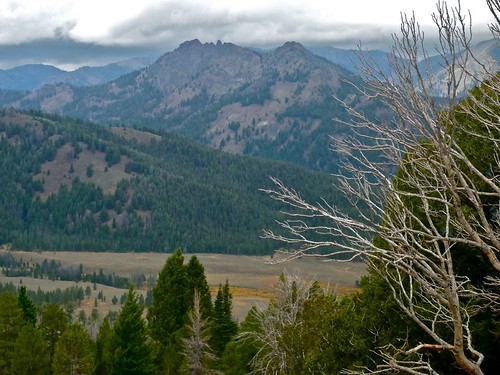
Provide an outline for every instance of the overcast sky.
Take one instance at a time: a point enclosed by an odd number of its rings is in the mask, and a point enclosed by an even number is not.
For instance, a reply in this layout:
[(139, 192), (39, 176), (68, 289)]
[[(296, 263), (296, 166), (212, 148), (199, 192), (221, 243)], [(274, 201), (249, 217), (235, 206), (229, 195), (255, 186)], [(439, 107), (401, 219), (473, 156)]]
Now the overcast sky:
[[(70, 70), (82, 65), (101, 65), (134, 56), (157, 55), (170, 51), (186, 40), (198, 39), (202, 42), (232, 42), (239, 45), (266, 48), (272, 48), (292, 40), (307, 45), (328, 45), (344, 48), (355, 48), (360, 40), (364, 48), (375, 49), (387, 49), (391, 40), (391, 33), (398, 31), (401, 12), (416, 12), (416, 17), (429, 36), (433, 33), (431, 15), (435, 8), (436, 0), (200, 0), (0, 0), (0, 69), (30, 63), (46, 63)], [(462, 8), (470, 10), (473, 18), (474, 34), (477, 41), (490, 38), (486, 24), (492, 20), (484, 0), (461, 0)], [(456, 5), (456, 0), (448, 0), (449, 5)]]

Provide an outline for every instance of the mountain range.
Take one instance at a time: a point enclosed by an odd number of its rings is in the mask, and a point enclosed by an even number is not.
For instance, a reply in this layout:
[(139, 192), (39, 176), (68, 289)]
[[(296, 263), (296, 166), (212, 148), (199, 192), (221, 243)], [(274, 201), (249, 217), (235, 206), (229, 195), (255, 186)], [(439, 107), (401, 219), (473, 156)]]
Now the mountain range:
[(46, 84), (57, 83), (63, 82), (76, 86), (86, 86), (95, 85), (110, 81), (130, 72), (135, 70), (139, 70), (153, 63), (155, 59), (152, 57), (137, 57), (114, 63), (103, 66), (91, 67), (87, 66), (81, 67), (73, 71), (65, 71), (50, 65), (40, 64), (32, 64), (24, 65), (4, 70), (0, 70), (0, 89), (23, 91), (31, 91), (39, 88)]
[[(341, 66), (354, 73), (362, 74), (359, 69), (366, 62), (375, 67), (386, 76), (390, 76), (394, 74), (393, 63), (391, 56), (386, 52), (375, 50), (347, 50), (326, 46), (321, 47), (311, 47), (310, 50), (317, 55), (325, 58), (332, 62)], [(466, 61), (467, 68), (471, 74), (462, 84), (463, 86), (459, 94), (466, 95), (466, 91), (475, 86), (485, 78), (487, 72), (497, 72), (500, 68), (500, 41), (497, 39), (491, 39), (471, 45), (470, 51), (472, 55), (466, 56), (465, 51), (459, 51), (457, 57)], [(435, 54), (419, 62), (419, 67), (427, 81), (433, 85), (429, 93), (437, 97), (446, 97), (448, 89), (446, 85), (447, 79), (446, 63), (443, 56)], [(400, 64), (405, 62), (400, 60)]]
[[(323, 198), (330, 204), (343, 207), (347, 204), (332, 189), (334, 177), (321, 171), (336, 172), (341, 155), (329, 150), (332, 139), (352, 135), (350, 128), (342, 123), (348, 118), (341, 101), (377, 120), (390, 119), (390, 114), (380, 101), (362, 96), (353, 86), (363, 86), (362, 78), (348, 69), (315, 54), (298, 43), (290, 42), (272, 51), (256, 51), (228, 43), (204, 43), (194, 40), (183, 44), (140, 69), (96, 85), (78, 85), (61, 82), (44, 84), (33, 91), (0, 90), (0, 104), (9, 108), (0, 110), (0, 243), (10, 242), (17, 248), (38, 249), (169, 251), (180, 245), (186, 250), (245, 254), (268, 253), (278, 246), (259, 237), (262, 228), (273, 228), (279, 215), (279, 204), (258, 191), (270, 185), (269, 176), (279, 177), (290, 187), (299, 187), (304, 198), (311, 200)], [(486, 41), (478, 46), (484, 57), (492, 56), (493, 64), (498, 63), (498, 46)], [(44, 66), (46, 79), (52, 80), (57, 70)], [(439, 74), (439, 62), (430, 60), (431, 72)], [(381, 65), (384, 60), (384, 54), (377, 54)]]
[[(341, 101), (379, 120), (387, 120), (390, 115), (379, 101), (365, 98), (354, 86), (362, 87), (362, 78), (354, 72), (359, 60), (357, 53), (378, 64), (385, 73), (392, 74), (388, 56), (385, 52), (343, 50), (326, 47), (308, 49), (298, 43), (289, 42), (278, 48), (268, 51), (253, 50), (228, 43), (202, 43), (196, 39), (182, 44), (174, 51), (166, 53), (149, 65), (98, 85), (80, 85), (63, 82), (46, 84), (30, 92), (0, 90), (0, 104), (23, 109), (34, 109), (89, 120), (100, 124), (161, 129), (188, 137), (213, 148), (235, 153), (295, 162), (313, 169), (336, 171), (340, 156), (328, 149), (332, 139), (347, 136), (351, 130), (342, 124), (348, 117)], [(473, 51), (479, 59), (494, 67), (498, 62), (498, 41), (492, 40), (475, 45)], [(429, 80), (433, 81), (436, 96), (445, 89), (440, 59), (438, 55), (426, 61)], [(47, 72), (46, 79), (55, 80)], [(83, 67), (80, 72), (83, 78), (85, 71)]]
[(293, 161), (315, 168), (325, 169), (334, 168), (339, 161), (328, 152), (331, 133), (341, 136), (345, 131), (344, 126), (334, 122), (334, 118), (346, 119), (346, 114), (336, 97), (358, 107), (370, 105), (349, 82), (361, 82), (359, 76), (312, 53), (298, 43), (290, 42), (272, 51), (261, 53), (229, 43), (200, 43), (197, 39), (182, 44), (176, 49), (163, 55), (152, 64), (138, 71), (132, 72), (104, 84), (84, 87), (78, 87), (65, 83), (47, 84), (32, 92), (20, 94), (4, 91), (0, 98), (3, 105), (24, 109), (35, 109), (93, 121), (100, 124), (135, 126), (161, 129), (183, 135), (214, 148), (236, 153)]

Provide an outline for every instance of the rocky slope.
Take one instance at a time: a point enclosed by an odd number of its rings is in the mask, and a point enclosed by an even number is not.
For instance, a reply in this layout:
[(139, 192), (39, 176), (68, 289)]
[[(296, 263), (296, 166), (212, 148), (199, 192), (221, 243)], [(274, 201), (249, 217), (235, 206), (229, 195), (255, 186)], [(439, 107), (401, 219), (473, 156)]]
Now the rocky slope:
[(348, 82), (359, 82), (359, 77), (345, 69), (313, 54), (298, 43), (290, 42), (270, 52), (260, 53), (228, 43), (200, 43), (197, 39), (182, 44), (175, 50), (164, 55), (151, 65), (139, 71), (125, 75), (109, 83), (90, 87), (77, 87), (67, 84), (46, 85), (9, 104), (21, 108), (35, 109), (87, 119), (103, 124), (120, 124), (161, 128), (185, 135), (202, 143), (227, 151), (295, 161), (316, 168), (327, 169), (336, 165), (337, 159), (328, 153), (329, 134), (341, 135), (346, 130), (333, 119), (345, 117), (345, 112), (334, 96), (355, 106), (368, 105)]

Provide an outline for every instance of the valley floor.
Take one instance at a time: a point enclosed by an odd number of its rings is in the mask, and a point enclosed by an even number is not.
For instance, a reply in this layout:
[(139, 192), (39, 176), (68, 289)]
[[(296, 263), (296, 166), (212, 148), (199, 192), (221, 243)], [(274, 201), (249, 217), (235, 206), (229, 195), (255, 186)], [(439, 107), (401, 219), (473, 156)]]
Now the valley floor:
[[(298, 275), (307, 279), (316, 279), (323, 285), (342, 294), (356, 291), (357, 282), (366, 272), (366, 264), (349, 262), (345, 263), (326, 262), (313, 258), (304, 258), (280, 264), (268, 264), (268, 257), (200, 253), (196, 255), (205, 268), (205, 275), (214, 295), (217, 291), (218, 286), (228, 280), (233, 294), (233, 314), (239, 321), (243, 320), (251, 307), (260, 304), (266, 304), (273, 295), (275, 283), (279, 274), (285, 270), (289, 273)], [(86, 273), (98, 273), (101, 268), (105, 274), (114, 273), (121, 276), (131, 278), (137, 274), (143, 274), (147, 277), (157, 275), (171, 254), (161, 253), (59, 252), (37, 252), (11, 251), (15, 258), (40, 263), (46, 259), (60, 261), (62, 266), (78, 268), (81, 263)], [(107, 300), (98, 302), (98, 309), (103, 316), (109, 311), (120, 310), (121, 304), (113, 305), (111, 301), (114, 295), (120, 298), (125, 290), (97, 284), (97, 288), (90, 297), (85, 299), (82, 305), (87, 314), (94, 308), (94, 297), (101, 290)], [(39, 287), (46, 292), (58, 288), (64, 289), (73, 286), (75, 282), (43, 280), (25, 277), (9, 278), (0, 273), (0, 282), (4, 283), (12, 281), (16, 286), (21, 283), (29, 289), (35, 290)], [(84, 289), (92, 283), (80, 283)], [(186, 260), (193, 254), (185, 254)], [(140, 290), (144, 295), (146, 291)]]

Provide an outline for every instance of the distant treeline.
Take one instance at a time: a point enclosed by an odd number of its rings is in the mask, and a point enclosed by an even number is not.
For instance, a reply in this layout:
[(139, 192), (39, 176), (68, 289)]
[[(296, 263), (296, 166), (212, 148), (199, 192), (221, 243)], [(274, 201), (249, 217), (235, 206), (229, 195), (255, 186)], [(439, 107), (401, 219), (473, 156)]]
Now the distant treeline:
[[(52, 291), (43, 291), (40, 287), (35, 291), (31, 290), (27, 290), (28, 295), (37, 305), (41, 305), (51, 303), (55, 303), (59, 305), (64, 305), (73, 302), (79, 306), (84, 297), (84, 289), (80, 286), (76, 285), (65, 289), (57, 288)], [(0, 294), (6, 292), (10, 292), (17, 295), (21, 286), (16, 286), (13, 282), (1, 283), (0, 281)]]
[[(89, 282), (125, 289), (129, 287), (131, 282), (129, 278), (120, 276), (113, 272), (110, 274), (105, 274), (101, 268), (98, 272), (86, 273), (81, 263), (77, 268), (71, 266), (67, 267), (63, 267), (60, 261), (50, 260), (45, 259), (40, 263), (21, 259), (17, 260), (8, 252), (0, 252), (0, 267), (3, 274), (9, 277), (29, 277), (53, 280), (71, 281), (78, 282)], [(141, 288), (146, 280), (146, 277), (142, 274), (138, 274), (133, 277), (133, 282), (136, 287)]]

